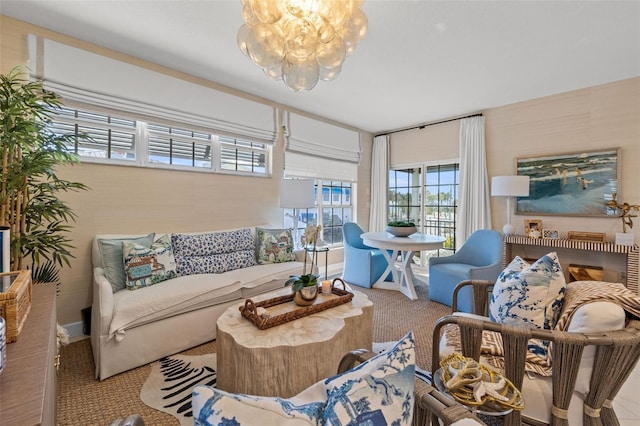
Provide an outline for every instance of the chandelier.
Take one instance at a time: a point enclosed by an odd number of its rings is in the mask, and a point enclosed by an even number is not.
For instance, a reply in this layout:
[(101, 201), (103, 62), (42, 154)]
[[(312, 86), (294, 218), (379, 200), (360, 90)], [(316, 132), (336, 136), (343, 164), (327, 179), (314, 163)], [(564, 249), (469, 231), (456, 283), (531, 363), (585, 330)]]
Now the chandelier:
[(345, 58), (355, 51), (356, 44), (365, 37), (368, 26), (367, 17), (360, 8), (363, 0), (242, 0), (244, 23), (238, 31), (237, 41), (240, 50), (256, 64), (261, 67), (267, 76), (274, 80), (283, 80), (288, 87), (297, 92), (309, 91), (314, 88), (319, 80), (328, 81), (334, 80), (340, 73)]

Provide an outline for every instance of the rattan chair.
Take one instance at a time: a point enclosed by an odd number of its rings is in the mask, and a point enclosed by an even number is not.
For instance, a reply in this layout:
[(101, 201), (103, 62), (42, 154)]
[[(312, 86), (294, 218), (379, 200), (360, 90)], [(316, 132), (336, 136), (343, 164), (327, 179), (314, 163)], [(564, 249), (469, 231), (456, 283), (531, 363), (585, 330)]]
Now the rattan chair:
[[(443, 394), (435, 388), (422, 380), (416, 378), (416, 391), (412, 424), (414, 426), (423, 426), (438, 425), (442, 424), (447, 426), (463, 420), (469, 420), (466, 424), (481, 425), (486, 425), (481, 420), (470, 412), (469, 409), (458, 403), (449, 396)], [(339, 364), (338, 373), (344, 372), (367, 360), (377, 354), (363, 349), (346, 353)], [(440, 421), (436, 423), (436, 419)]]
[[(460, 328), (460, 336), (463, 355), (479, 360), (481, 354), (482, 330), (490, 330), (501, 334), (504, 347), (504, 374), (517, 387), (521, 389), (525, 375), (525, 362), (528, 340), (534, 338), (551, 341), (553, 365), (552, 386), (551, 404), (550, 425), (568, 425), (569, 404), (573, 396), (577, 377), (582, 367), (580, 362), (585, 348), (591, 345), (596, 346), (595, 355), (587, 393), (578, 397), (583, 401), (582, 421), (584, 425), (612, 425), (619, 424), (611, 403), (640, 359), (640, 321), (632, 317), (628, 317), (624, 329), (590, 334), (552, 330), (545, 330), (497, 323), (481, 316), (487, 313), (488, 295), (493, 283), (484, 281), (467, 281), (459, 284), (460, 288), (464, 286), (472, 286), (474, 294), (474, 304), (477, 315), (457, 314), (443, 317), (436, 323), (433, 333), (434, 348), (433, 352), (432, 365), (438, 365), (440, 360), (440, 349), (438, 344), (442, 337), (444, 327), (449, 324), (457, 324)], [(534, 425), (547, 424), (523, 416), (521, 412), (516, 411), (505, 417), (505, 425), (530, 424)], [(523, 388), (523, 394), (526, 406), (528, 396)], [(580, 422), (572, 419), (571, 426)]]

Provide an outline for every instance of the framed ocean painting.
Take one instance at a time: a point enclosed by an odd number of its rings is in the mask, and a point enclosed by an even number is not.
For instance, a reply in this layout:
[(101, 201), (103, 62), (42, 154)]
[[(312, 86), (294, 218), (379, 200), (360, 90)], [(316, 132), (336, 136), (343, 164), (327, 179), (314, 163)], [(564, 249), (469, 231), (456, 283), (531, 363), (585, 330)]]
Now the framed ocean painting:
[(516, 158), (516, 174), (530, 176), (530, 190), (529, 197), (518, 197), (516, 214), (527, 214), (604, 217), (616, 216), (615, 209), (607, 208), (605, 203), (612, 198), (612, 194), (619, 192), (620, 162), (619, 164), (620, 148), (612, 148), (600, 150), (532, 157)]

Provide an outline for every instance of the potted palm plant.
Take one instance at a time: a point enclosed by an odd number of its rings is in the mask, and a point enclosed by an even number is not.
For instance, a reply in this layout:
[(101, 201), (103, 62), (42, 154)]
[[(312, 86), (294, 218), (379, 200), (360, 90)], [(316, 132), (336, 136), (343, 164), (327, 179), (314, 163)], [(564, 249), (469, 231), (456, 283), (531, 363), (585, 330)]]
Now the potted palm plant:
[(77, 156), (65, 148), (76, 138), (75, 134), (55, 134), (50, 127), (54, 111), (62, 106), (62, 100), (58, 95), (43, 88), (42, 81), (29, 81), (21, 76), (25, 73), (17, 66), (7, 74), (0, 77), (0, 226), (10, 230), (10, 270), (32, 269), (34, 282), (58, 282), (58, 268), (70, 264), (68, 259), (73, 258), (69, 222), (75, 221), (76, 216), (70, 206), (59, 196), (65, 192), (89, 189), (84, 184), (61, 179), (55, 168), (59, 165), (77, 162)]

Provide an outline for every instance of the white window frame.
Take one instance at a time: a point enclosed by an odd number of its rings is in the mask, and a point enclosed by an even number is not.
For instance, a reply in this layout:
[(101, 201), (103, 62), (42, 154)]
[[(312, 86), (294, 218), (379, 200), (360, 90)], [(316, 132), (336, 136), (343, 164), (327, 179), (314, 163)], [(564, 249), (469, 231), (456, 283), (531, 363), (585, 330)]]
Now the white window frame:
[[(418, 232), (425, 232), (426, 225), (422, 219), (425, 217), (426, 187), (427, 167), (444, 166), (458, 164), (458, 179), (457, 183), (459, 192), (459, 188), (460, 158), (456, 159), (429, 161), (405, 165), (395, 165), (389, 168), (388, 172), (408, 169), (413, 168), (420, 168), (420, 183), (419, 206), (419, 223)], [(453, 249), (442, 249), (434, 251), (426, 251), (424, 256), (421, 253), (419, 263), (421, 267), (426, 267), (428, 263), (427, 260), (430, 255), (440, 256), (455, 253), (455, 243)], [(457, 224), (457, 219), (453, 225), (454, 235)], [(386, 208), (390, 208), (391, 199), (389, 199)], [(389, 193), (390, 189), (388, 186), (387, 190)], [(459, 208), (458, 203), (455, 208)]]
[[(100, 108), (93, 109), (89, 106), (74, 106), (64, 106), (65, 110), (80, 111), (107, 117), (113, 117), (128, 120), (135, 122), (135, 129), (126, 129), (134, 131), (133, 150), (136, 159), (128, 160), (113, 158), (106, 158), (112, 155), (106, 151), (106, 157), (89, 156), (78, 153), (78, 157), (81, 162), (105, 164), (114, 164), (137, 167), (156, 168), (196, 172), (227, 174), (261, 177), (270, 177), (272, 164), (272, 145), (261, 141), (252, 141), (245, 138), (238, 138), (233, 136), (217, 134), (210, 130), (202, 128), (195, 128), (190, 124), (168, 123), (159, 119), (142, 119), (130, 116), (126, 113), (115, 111), (100, 111)], [(157, 126), (165, 127), (203, 134), (208, 134), (210, 138), (210, 167), (203, 167), (190, 165), (172, 164), (150, 161), (150, 135), (149, 124)], [(240, 170), (236, 164), (236, 171), (222, 167), (222, 150), (225, 143), (220, 139), (228, 139), (250, 143), (257, 146), (247, 146), (227, 144), (237, 150), (264, 156), (264, 172)], [(97, 122), (87, 122), (71, 118), (67, 115), (58, 116), (54, 110), (52, 116), (54, 122), (59, 121), (74, 127), (77, 123), (90, 125), (104, 128), (118, 126)], [(177, 136), (176, 138), (188, 142), (189, 138)], [(194, 137), (194, 141), (202, 143), (204, 141)]]
[[(357, 184), (353, 182), (327, 179), (315, 179), (314, 184), (316, 199), (316, 204), (313, 208), (305, 209), (297, 209), (300, 216), (308, 215), (310, 210), (316, 210), (317, 224), (322, 226), (323, 231), (325, 230), (323, 208), (335, 208), (342, 209), (347, 208), (351, 210), (351, 221), (356, 217), (356, 204)], [(350, 204), (331, 204), (331, 200), (325, 205), (322, 193), (322, 188), (326, 185), (332, 186), (331, 182), (340, 182), (344, 184), (350, 184)], [(283, 218), (283, 223), (285, 227), (291, 226), (292, 220), (293, 209), (284, 209)], [(332, 243), (325, 241), (328, 247), (333, 248), (343, 247), (344, 242)], [(299, 220), (298, 227), (303, 230), (306, 226), (306, 222)]]

